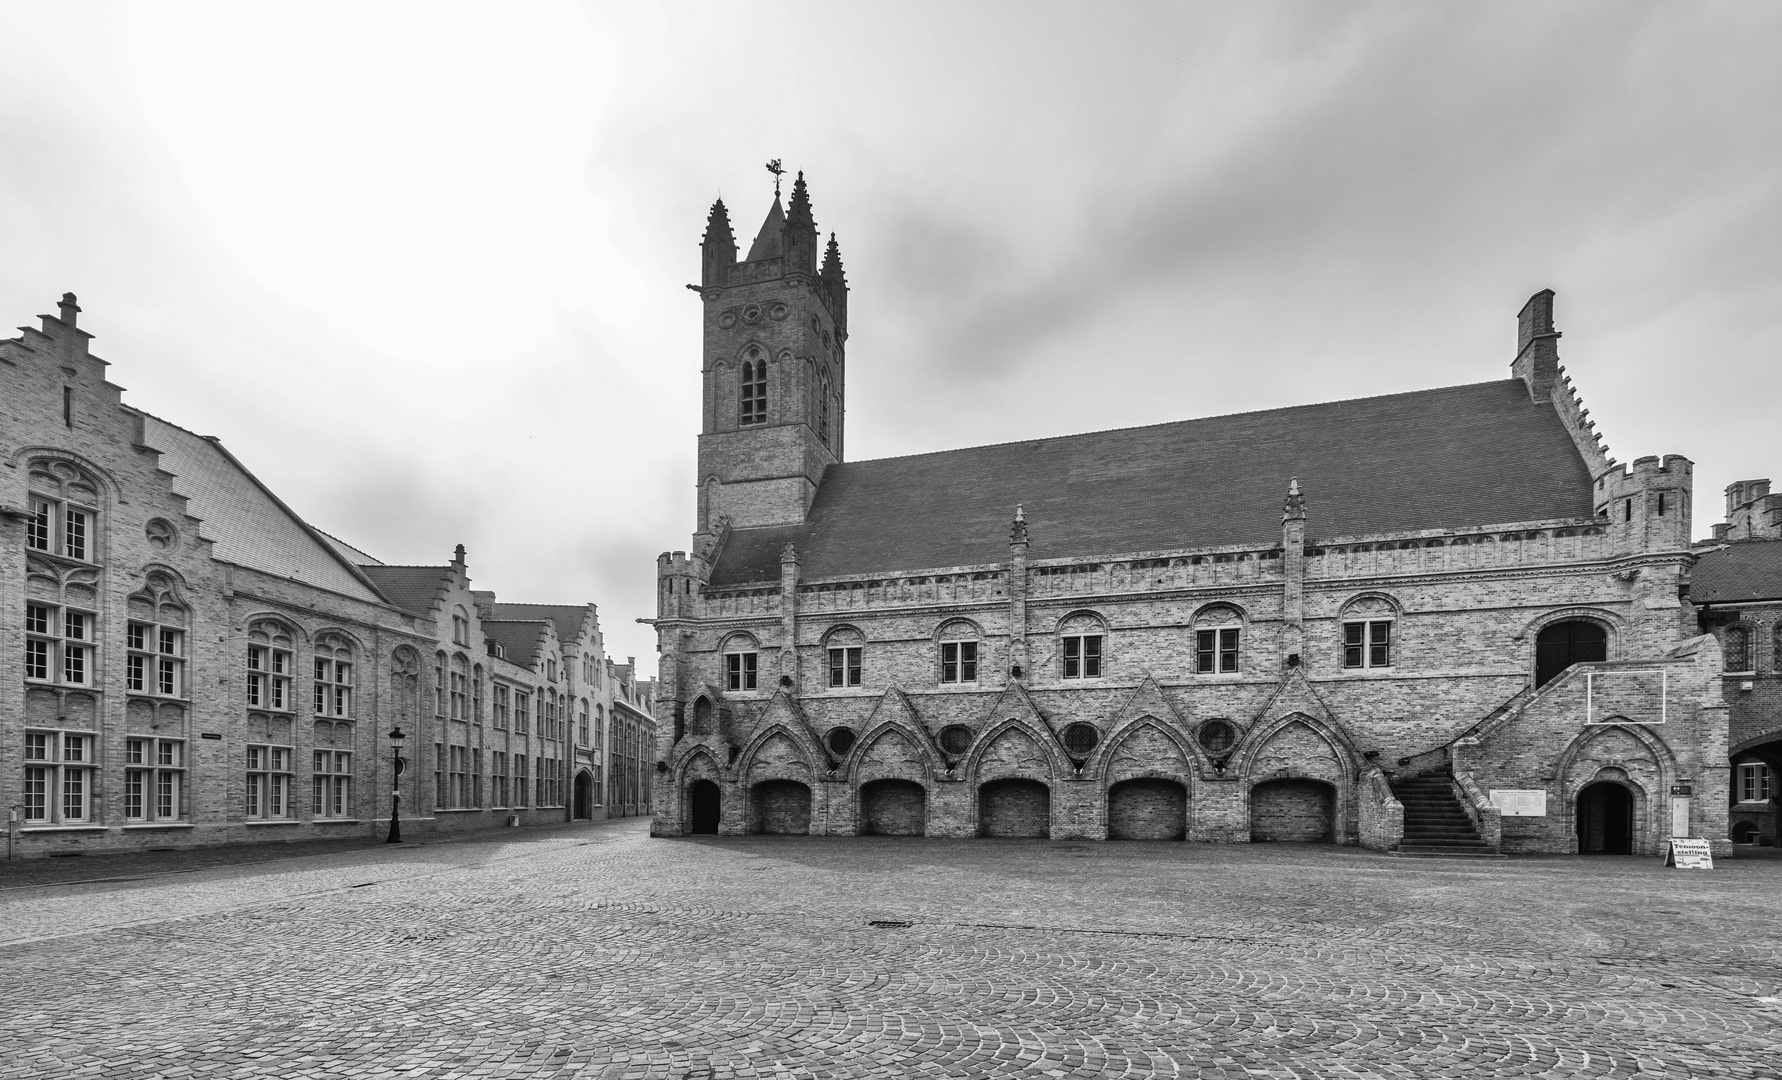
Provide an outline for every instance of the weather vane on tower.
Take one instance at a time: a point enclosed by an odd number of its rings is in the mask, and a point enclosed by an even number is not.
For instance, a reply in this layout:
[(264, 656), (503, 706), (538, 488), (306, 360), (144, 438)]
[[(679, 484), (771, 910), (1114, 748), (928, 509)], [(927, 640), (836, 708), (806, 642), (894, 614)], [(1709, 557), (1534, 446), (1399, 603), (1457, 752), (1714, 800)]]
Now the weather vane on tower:
[(776, 198), (780, 193), (780, 179), (784, 171), (782, 163), (782, 159), (775, 158), (766, 163), (765, 168), (775, 176), (775, 192)]

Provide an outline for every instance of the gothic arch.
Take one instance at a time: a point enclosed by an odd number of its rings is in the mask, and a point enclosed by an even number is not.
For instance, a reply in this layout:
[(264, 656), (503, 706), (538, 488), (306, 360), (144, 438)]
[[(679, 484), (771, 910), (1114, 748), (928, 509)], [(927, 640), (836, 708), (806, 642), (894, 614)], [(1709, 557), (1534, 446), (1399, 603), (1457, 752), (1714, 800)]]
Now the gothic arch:
[[(978, 736), (957, 772), (972, 782), (973, 786), (987, 782), (982, 773), (983, 758), (1001, 736), (1012, 730), (1019, 731), (1034, 741), (1046, 766), (1045, 775), (1037, 778), (1051, 784), (1062, 778), (1076, 776), (1075, 769), (1063, 754), (1062, 748), (1049, 728), (1042, 729), (1024, 718), (1011, 716), (987, 726)], [(1027, 772), (1018, 769), (1001, 773), (989, 779), (995, 779), (1007, 776), (1027, 776)]]
[(369, 655), (366, 644), (354, 631), (338, 625), (328, 625), (318, 629), (313, 636), (318, 641), (324, 637), (331, 636), (343, 639), (347, 642), (350, 649), (357, 655)]
[[(828, 756), (821, 747), (816, 746), (806, 734), (783, 722), (774, 722), (755, 734), (744, 747), (738, 757), (734, 774), (751, 784), (772, 779), (793, 779), (808, 784), (814, 784), (816, 777), (827, 770)], [(802, 761), (780, 762), (763, 762), (759, 760), (764, 748), (783, 735), (803, 757)]]
[(268, 610), (263, 610), (248, 614), (241, 619), (239, 626), (241, 632), (250, 632), (260, 624), (269, 623), (275, 624), (289, 636), (293, 642), (309, 643), (312, 637), (294, 620), (280, 612)]
[(109, 503), (115, 500), (118, 493), (124, 490), (124, 486), (112, 471), (83, 456), (61, 448), (46, 446), (26, 446), (14, 452), (12, 459), (14, 466), (25, 465), (28, 485), (30, 470), (39, 463), (61, 463), (87, 473), (95, 488), (101, 502)]
[[(937, 644), (944, 639), (956, 638), (963, 640), (969, 637), (983, 643), (986, 639), (983, 629), (977, 621), (963, 616), (954, 616), (944, 619), (938, 623), (932, 633), (932, 640)], [(980, 655), (980, 666), (984, 660)]]
[(1052, 632), (1055, 635), (1061, 634), (1080, 625), (1086, 629), (1092, 626), (1105, 634), (1109, 625), (1106, 616), (1101, 612), (1092, 608), (1077, 608), (1064, 614), (1057, 619)]
[[(1575, 781), (1573, 776), (1574, 764), (1583, 750), (1593, 742), (1616, 732), (1628, 734), (1651, 754), (1660, 774), (1660, 782), (1666, 784), (1672, 782), (1678, 774), (1678, 764), (1674, 754), (1664, 742), (1646, 730), (1642, 725), (1614, 723), (1588, 725), (1579, 732), (1557, 759), (1555, 773), (1561, 788), (1560, 797), (1569, 803), (1589, 780)], [(1593, 776), (1599, 770), (1589, 770)]]
[(1328, 744), (1337, 762), (1342, 788), (1338, 795), (1346, 795), (1346, 790), (1356, 771), (1356, 762), (1361, 758), (1346, 733), (1334, 725), (1303, 711), (1292, 711), (1273, 719), (1255, 724), (1241, 733), (1227, 765), (1228, 772), (1242, 779), (1246, 792), (1257, 780), (1250, 774), (1258, 754), (1279, 732), (1296, 723), (1302, 724)]
[(1563, 621), (1582, 620), (1595, 622), (1603, 625), (1609, 634), (1609, 654), (1611, 661), (1615, 658), (1626, 631), (1626, 622), (1619, 616), (1605, 609), (1587, 606), (1571, 606), (1546, 612), (1529, 620), (1517, 635), (1517, 640), (1533, 641), (1546, 626)]
[[(710, 779), (721, 784), (728, 778), (726, 770), (704, 746), (697, 746), (682, 751), (679, 755), (680, 761), (671, 763), (671, 770), (678, 780), (679, 786), (683, 788), (691, 781), (697, 779)], [(701, 770), (700, 775), (694, 775), (696, 769), (700, 769), (699, 758), (705, 761), (705, 770)]]
[[(1399, 619), (1405, 615), (1403, 605), (1395, 596), (1383, 590), (1370, 589), (1360, 591), (1344, 599), (1337, 609), (1338, 620), (1355, 615), (1363, 615)], [(1382, 612), (1378, 610), (1382, 607), (1386, 609)]]
[(1244, 607), (1231, 600), (1219, 599), (1203, 603), (1195, 609), (1188, 622), (1192, 626), (1208, 626), (1231, 625), (1232, 619), (1226, 617), (1227, 613), (1235, 618), (1235, 622), (1240, 628), (1248, 625), (1248, 614)]
[(919, 759), (920, 782), (927, 788), (943, 768), (930, 751), (927, 739), (902, 717), (894, 716), (883, 719), (861, 735), (840, 764), (838, 771), (856, 785), (873, 779), (916, 778), (887, 775), (862, 778), (860, 771), (874, 746), (889, 733), (895, 732), (906, 740), (915, 750)]
[[(1129, 719), (1117, 726), (1105, 736), (1086, 761), (1082, 773), (1083, 778), (1096, 780), (1106, 783), (1109, 779), (1109, 767), (1123, 744), (1146, 728), (1155, 729), (1181, 752), (1185, 767), (1183, 774), (1196, 773), (1208, 763), (1197, 744), (1175, 725), (1162, 718), (1146, 713)], [(1183, 776), (1165, 770), (1151, 769), (1120, 776), (1120, 780), (1147, 777), (1186, 780)]]

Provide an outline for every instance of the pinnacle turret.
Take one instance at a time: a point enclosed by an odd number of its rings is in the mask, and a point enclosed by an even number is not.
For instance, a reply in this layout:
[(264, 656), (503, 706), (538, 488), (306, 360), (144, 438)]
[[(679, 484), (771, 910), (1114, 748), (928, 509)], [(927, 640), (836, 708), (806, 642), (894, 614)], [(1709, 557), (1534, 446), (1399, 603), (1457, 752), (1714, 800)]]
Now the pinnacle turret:
[(801, 170), (797, 175), (792, 192), (790, 206), (786, 221), (788, 226), (802, 226), (814, 229), (809, 194)]
[(720, 284), (724, 274), (736, 261), (737, 247), (726, 208), (720, 198), (714, 202), (708, 216), (707, 227), (701, 242), (704, 285)]

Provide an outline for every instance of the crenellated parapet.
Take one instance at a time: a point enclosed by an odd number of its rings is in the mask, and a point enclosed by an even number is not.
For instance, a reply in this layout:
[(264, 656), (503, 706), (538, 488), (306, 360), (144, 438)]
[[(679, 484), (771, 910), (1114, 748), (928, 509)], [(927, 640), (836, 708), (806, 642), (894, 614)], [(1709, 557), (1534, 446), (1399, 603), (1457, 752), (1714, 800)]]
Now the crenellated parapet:
[(1687, 550), (1690, 546), (1689, 523), (1694, 464), (1682, 455), (1644, 456), (1625, 467), (1613, 468), (1597, 477), (1595, 500), (1596, 517), (1607, 529), (1617, 551), (1629, 553)]

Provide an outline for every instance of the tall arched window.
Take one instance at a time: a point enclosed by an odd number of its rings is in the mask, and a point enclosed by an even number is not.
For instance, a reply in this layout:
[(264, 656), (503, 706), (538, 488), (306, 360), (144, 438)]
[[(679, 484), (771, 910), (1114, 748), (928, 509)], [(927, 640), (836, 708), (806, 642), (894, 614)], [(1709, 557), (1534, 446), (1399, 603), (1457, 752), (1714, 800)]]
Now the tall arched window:
[(741, 368), (739, 403), (739, 425), (765, 424), (767, 417), (767, 362), (757, 349), (751, 347)]
[(817, 432), (819, 437), (826, 445), (830, 442), (831, 396), (829, 375), (826, 367), (820, 366), (818, 372)]
[(1602, 625), (1588, 619), (1570, 619), (1550, 624), (1539, 631), (1536, 638), (1536, 687), (1544, 686), (1574, 664), (1607, 661), (1608, 630)]

